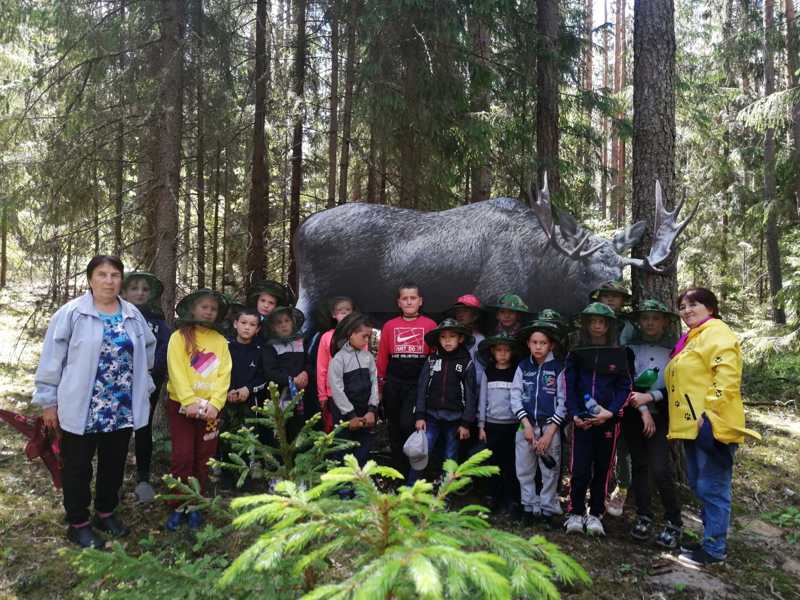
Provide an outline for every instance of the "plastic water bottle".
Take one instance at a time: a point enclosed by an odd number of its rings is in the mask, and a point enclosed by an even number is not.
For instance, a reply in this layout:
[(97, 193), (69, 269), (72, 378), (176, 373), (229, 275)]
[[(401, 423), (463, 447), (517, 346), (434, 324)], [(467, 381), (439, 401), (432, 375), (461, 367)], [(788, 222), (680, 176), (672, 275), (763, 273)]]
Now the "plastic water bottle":
[(602, 407), (592, 398), (590, 394), (584, 394), (584, 402), (586, 411), (593, 417), (595, 417), (599, 415), (602, 409)]

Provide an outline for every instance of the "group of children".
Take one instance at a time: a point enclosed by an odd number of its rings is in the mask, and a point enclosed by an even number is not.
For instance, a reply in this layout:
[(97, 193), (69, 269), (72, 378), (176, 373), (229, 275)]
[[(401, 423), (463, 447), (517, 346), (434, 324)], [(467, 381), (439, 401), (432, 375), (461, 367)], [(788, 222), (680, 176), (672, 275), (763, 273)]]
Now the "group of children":
[[(308, 416), (320, 411), (326, 432), (342, 421), (348, 423), (343, 434), (358, 444), (352, 452), (363, 466), (372, 450), (376, 423), (381, 415), (387, 423), (391, 460), (412, 485), (429, 467), (429, 458), (460, 459), (487, 446), (501, 474), (491, 481), (489, 504), (496, 510), (511, 509), (527, 523), (539, 518), (552, 523), (563, 511), (558, 497), (563, 443), (569, 442), (569, 500), (565, 525), (567, 533), (605, 534), (602, 522), (621, 431), (629, 449), (637, 514), (631, 536), (644, 541), (653, 535), (650, 481), (652, 475), (664, 506), (666, 524), (654, 541), (670, 549), (678, 545), (682, 528), (666, 437), (667, 413), (663, 374), (677, 330), (677, 316), (656, 300), (645, 300), (636, 312), (624, 314), (621, 310), (630, 294), (613, 281), (597, 290), (579, 317), (577, 331), (554, 310), (546, 309), (533, 316), (517, 294), (503, 294), (493, 306), (484, 307), (473, 294), (459, 297), (439, 324), (422, 314), (423, 298), (419, 285), (407, 281), (398, 287), (397, 304), (401, 314), (383, 324), (376, 358), (370, 350), (373, 327), (349, 297), (336, 297), (327, 303), (331, 327), (305, 337), (301, 332), (304, 316), (293, 305), (289, 290), (275, 281), (259, 282), (248, 291), (247, 304), (233, 306), (224, 295), (205, 289), (194, 291), (178, 303), (176, 330), (170, 336), (156, 308), (158, 282), (148, 273), (128, 274), (123, 292), (160, 333), (154, 376), (167, 374), (167, 413), (172, 442), (171, 473), (180, 478), (196, 477), (204, 489), (209, 481), (208, 460), (226, 449), (218, 449), (219, 429), (237, 431), (253, 405), (262, 403), (267, 383), (276, 382), (284, 403), (301, 390), (306, 391), (287, 427), (294, 436)], [(185, 523), (192, 529), (201, 525), (200, 513), (175, 511), (165, 525), (171, 531)], [(148, 487), (149, 456), (140, 458), (137, 431), (137, 465), (141, 487)], [(227, 319), (232, 327), (227, 340), (222, 334)]]

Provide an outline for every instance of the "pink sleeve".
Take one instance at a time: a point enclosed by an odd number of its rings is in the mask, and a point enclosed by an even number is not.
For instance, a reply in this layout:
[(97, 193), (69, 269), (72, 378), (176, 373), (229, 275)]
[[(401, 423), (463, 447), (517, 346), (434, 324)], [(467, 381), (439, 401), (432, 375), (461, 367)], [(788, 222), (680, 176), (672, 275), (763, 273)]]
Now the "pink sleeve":
[(322, 334), (320, 339), (317, 357), (317, 386), (319, 400), (323, 401), (330, 397), (328, 385), (328, 369), (331, 359), (330, 344), (334, 330), (332, 329)]

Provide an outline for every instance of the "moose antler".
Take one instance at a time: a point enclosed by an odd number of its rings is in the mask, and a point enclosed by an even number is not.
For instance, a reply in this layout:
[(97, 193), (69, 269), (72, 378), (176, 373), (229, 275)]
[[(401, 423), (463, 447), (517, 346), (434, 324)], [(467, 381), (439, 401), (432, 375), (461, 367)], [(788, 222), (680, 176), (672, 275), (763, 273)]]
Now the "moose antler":
[(665, 210), (660, 182), (656, 179), (655, 186), (655, 217), (653, 237), (650, 252), (645, 259), (632, 258), (624, 257), (624, 263), (639, 268), (646, 269), (660, 273), (665, 269), (658, 266), (668, 258), (671, 253), (673, 244), (683, 230), (695, 215), (699, 207), (699, 201), (695, 206), (690, 215), (682, 221), (676, 220), (685, 202), (685, 197), (679, 202), (673, 211)]
[[(555, 214), (558, 222), (558, 231), (553, 219), (554, 210), (550, 202), (547, 174), (545, 171), (543, 189), (534, 193), (533, 183), (529, 195), (530, 205), (550, 243), (559, 251), (573, 259), (583, 259), (590, 256), (604, 245), (602, 241), (584, 251), (584, 247), (590, 240), (591, 234), (587, 232), (582, 232), (578, 224), (572, 216), (565, 212), (556, 210)], [(565, 247), (558, 239), (558, 233), (568, 244), (571, 248)]]

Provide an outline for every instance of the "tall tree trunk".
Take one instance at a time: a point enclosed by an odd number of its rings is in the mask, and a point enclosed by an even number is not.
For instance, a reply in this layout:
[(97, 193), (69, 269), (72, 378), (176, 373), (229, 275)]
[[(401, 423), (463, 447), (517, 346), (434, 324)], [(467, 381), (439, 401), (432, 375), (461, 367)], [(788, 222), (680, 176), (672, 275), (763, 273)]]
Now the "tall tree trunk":
[(544, 173), (547, 172), (550, 192), (554, 195), (558, 195), (560, 191), (559, 140), (559, 90), (560, 76), (559, 53), (559, 31), (560, 21), (559, 0), (537, 0), (537, 21), (536, 25), (541, 47), (537, 63), (537, 85), (538, 93), (536, 109), (536, 138), (539, 187), (543, 185)]
[(293, 129), (291, 182), (290, 197), (290, 227), (289, 232), (290, 254), (290, 262), (288, 282), (292, 290), (297, 290), (297, 275), (294, 254), (291, 250), (294, 246), (294, 241), (300, 218), (300, 197), (302, 185), (303, 124), (305, 109), (304, 89), (307, 46), (306, 25), (306, 0), (295, 0), (294, 5), (295, 13), (294, 17), (296, 30), (293, 76), (293, 86), (295, 105), (295, 111)]
[[(633, 256), (642, 258), (647, 255), (652, 244), (655, 219), (655, 201), (654, 188), (656, 180), (660, 181), (666, 208), (674, 206), (675, 188), (674, 162), (675, 158), (675, 55), (676, 49), (673, 0), (636, 0), (634, 6), (634, 103), (633, 166), (633, 221), (644, 221), (647, 225), (642, 241), (633, 248)], [(634, 301), (638, 302), (645, 298), (655, 298), (664, 302), (669, 306), (674, 305), (677, 283), (676, 263), (672, 256), (663, 275), (649, 273), (635, 268), (632, 277)]]
[[(612, 140), (612, 166), (614, 170), (614, 178), (612, 198), (614, 220), (618, 226), (623, 223), (625, 208), (625, 175), (626, 159), (625, 141), (621, 138), (618, 128)], [(617, 0), (615, 14), (615, 51), (614, 74), (614, 93), (618, 98), (625, 86), (626, 7), (626, 0)], [(620, 111), (616, 117), (620, 119), (624, 118), (624, 114)]]
[(338, 202), (340, 205), (346, 203), (348, 199), (348, 179), (351, 143), (352, 109), (353, 90), (355, 79), (356, 45), (356, 35), (360, 0), (349, 0), (349, 13), (347, 25), (347, 44), (345, 64), (345, 83), (344, 102), (342, 118), (342, 145), (339, 176), (339, 198)]
[[(473, 58), (470, 62), (470, 109), (474, 116), (481, 112), (481, 120), (485, 120), (490, 108), (491, 71), (488, 67), (490, 37), (487, 16), (481, 13), (482, 7), (474, 6), (469, 19), (469, 33), (471, 38)], [(483, 152), (477, 164), (471, 166), (471, 191), (470, 202), (477, 202), (489, 199), (491, 192), (490, 150), (488, 139), (483, 142)]]
[[(181, 231), (183, 239), (182, 244), (182, 249), (180, 253), (181, 259), (178, 270), (179, 274), (183, 268), (182, 275), (183, 285), (186, 287), (192, 287), (192, 278), (193, 264), (191, 260), (192, 246), (191, 248), (192, 226), (192, 206), (191, 189), (188, 182), (193, 181), (193, 172), (194, 166), (191, 162), (187, 162), (186, 169), (186, 178), (184, 181), (184, 188), (185, 192), (183, 197), (184, 201), (182, 215), (179, 214), (179, 230)], [(183, 220), (181, 224), (181, 215)]]
[(230, 194), (229, 177), (230, 171), (229, 152), (229, 148), (225, 147), (225, 166), (223, 188), (224, 205), (222, 231), (222, 267), (221, 290), (224, 294), (229, 272), (229, 259), (230, 253), (228, 248), (230, 204)]
[(0, 289), (6, 287), (7, 283), (7, 262), (8, 264), (7, 247), (8, 217), (8, 207), (9, 199), (5, 198), (2, 202), (2, 213), (0, 216)]
[(267, 36), (268, 0), (257, 0), (256, 17), (256, 43), (254, 76), (255, 82), (255, 108), (250, 192), (248, 218), (249, 241), (247, 251), (245, 267), (246, 271), (245, 284), (261, 278), (266, 274), (267, 266), (266, 262), (265, 237), (269, 221), (268, 174), (265, 125), (268, 63), (267, 52)]
[[(601, 176), (600, 215), (603, 220), (607, 215), (608, 194), (608, 146), (609, 124), (608, 118), (604, 110), (602, 118), (602, 142), (601, 165), (602, 169)], [(604, 12), (603, 45), (603, 71), (602, 78), (603, 94), (608, 94), (609, 90), (609, 80), (608, 76), (609, 66), (608, 54), (609, 44), (608, 11), (608, 0), (603, 0)]]
[(375, 127), (375, 122), (374, 117), (371, 117), (369, 127), (370, 134), (369, 143), (369, 155), (367, 167), (368, 170), (366, 200), (369, 203), (375, 203), (377, 200), (377, 179), (378, 175), (377, 170), (377, 147), (378, 141), (376, 140)]
[[(778, 299), (778, 295), (782, 288), (782, 280), (778, 225), (778, 209), (776, 197), (775, 164), (775, 150), (774, 129), (770, 127), (765, 131), (764, 152), (764, 186), (763, 193), (766, 216), (765, 223), (765, 237), (769, 283), (770, 299), (773, 321), (777, 324), (786, 324), (786, 313)], [(773, 50), (771, 45), (770, 36), (774, 27), (774, 0), (764, 0), (764, 93), (767, 97), (775, 91), (775, 79)]]
[(213, 220), (211, 259), (212, 269), (211, 288), (217, 290), (218, 268), (219, 225), (220, 200), (220, 176), (221, 146), (219, 140), (217, 140), (216, 148), (215, 161), (213, 203), (214, 207)]
[[(122, 220), (124, 200), (124, 148), (125, 132), (126, 98), (124, 83), (119, 90), (119, 104), (115, 146), (115, 203), (114, 226), (114, 255), (121, 256), (123, 244), (122, 233)], [(123, 50), (126, 45), (124, 27), (120, 27), (119, 45), (120, 55), (118, 61), (120, 71), (125, 72), (125, 54)], [(125, 10), (126, 0), (121, 0), (120, 15), (123, 25), (125, 20)]]
[[(93, 184), (92, 195), (93, 204), (94, 226), (94, 255), (98, 255), (100, 252), (100, 222), (99, 218), (100, 208), (100, 197), (99, 182), (97, 170), (97, 161), (95, 160), (92, 164), (92, 180)], [(144, 160), (141, 162), (148, 162)]]
[(204, 83), (203, 62), (204, 40), (203, 21), (204, 17), (203, 0), (194, 0), (194, 12), (195, 58), (194, 65), (196, 92), (196, 165), (195, 169), (197, 201), (197, 285), (201, 288), (206, 286), (205, 223), (205, 186), (204, 163), (205, 159), (204, 118), (205, 111), (204, 98)]
[(339, 24), (338, 13), (339, 5), (338, 0), (330, 0), (329, 11), (331, 34), (331, 65), (329, 111), (328, 158), (328, 191), (326, 208), (333, 208), (336, 203), (336, 179), (337, 169), (338, 129), (339, 59)]
[(163, 284), (162, 307), (169, 323), (173, 319), (176, 289), (176, 266), (180, 177), (183, 97), (183, 50), (185, 15), (185, 3), (176, 1), (160, 4), (161, 16), (160, 23), (163, 64), (159, 98), (158, 130), (159, 134), (158, 155), (154, 161), (157, 196), (156, 245), (157, 251), (152, 270)]
[(593, 55), (594, 51), (593, 38), (593, 0), (585, 0), (584, 29), (583, 34), (585, 38), (584, 56), (583, 89), (586, 95), (585, 114), (587, 133), (582, 145), (583, 157), (583, 178), (581, 202), (578, 206), (579, 210), (585, 208), (591, 208), (594, 200), (593, 185), (592, 150), (592, 141), (591, 137), (592, 127), (592, 105), (591, 94), (593, 90)]
[[(787, 27), (786, 42), (787, 72), (787, 83), (790, 88), (798, 87), (798, 70), (800, 66), (798, 62), (798, 54), (799, 50), (796, 17), (796, 11), (793, 0), (785, 0), (785, 15)], [(791, 110), (792, 118), (791, 132), (792, 138), (792, 162), (795, 166), (792, 170), (792, 182), (791, 191), (794, 207), (794, 221), (800, 220), (800, 99), (794, 103)]]

